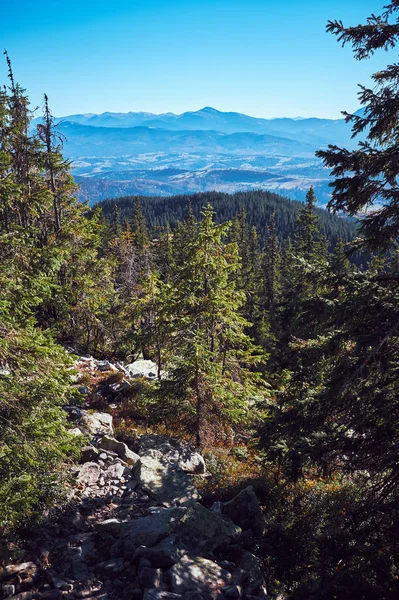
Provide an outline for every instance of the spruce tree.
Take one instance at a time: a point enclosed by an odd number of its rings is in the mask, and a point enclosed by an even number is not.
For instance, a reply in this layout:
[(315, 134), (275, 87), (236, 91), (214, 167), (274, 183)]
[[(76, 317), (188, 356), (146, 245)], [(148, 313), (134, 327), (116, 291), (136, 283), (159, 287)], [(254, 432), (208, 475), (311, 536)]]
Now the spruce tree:
[(185, 263), (168, 286), (167, 309), (171, 320), (169, 340), (171, 353), (167, 379), (161, 382), (160, 395), (175, 414), (180, 410), (189, 418), (198, 446), (202, 447), (218, 438), (222, 438), (226, 427), (248, 421), (251, 413), (249, 399), (256, 394), (257, 375), (250, 370), (259, 360), (258, 350), (244, 331), (250, 324), (239, 314), (245, 299), (244, 293), (236, 289), (233, 276), (241, 266), (236, 243), (225, 244), (224, 239), (228, 230), (228, 225), (215, 225), (213, 209), (209, 204), (204, 212), (197, 236), (191, 241)]
[[(362, 113), (351, 114), (345, 113), (346, 121), (352, 123), (353, 138), (359, 134), (365, 134), (365, 139), (352, 151), (331, 144), (327, 150), (318, 151), (317, 155), (323, 159), (324, 164), (332, 170), (332, 198), (328, 207), (335, 212), (342, 211), (349, 215), (358, 217), (368, 207), (368, 211), (360, 220), (361, 231), (364, 236), (364, 241), (371, 249), (386, 248), (397, 242), (399, 234), (398, 183), (399, 169), (397, 142), (399, 133), (398, 108), (399, 64), (392, 64), (372, 75), (374, 87), (360, 86), (359, 101), (364, 108)], [(392, 0), (381, 15), (372, 15), (367, 19), (368, 23), (346, 28), (341, 21), (330, 21), (326, 30), (337, 36), (342, 45), (351, 44), (356, 60), (366, 60), (380, 49), (388, 50), (396, 46), (399, 34), (399, 4), (397, 0)]]

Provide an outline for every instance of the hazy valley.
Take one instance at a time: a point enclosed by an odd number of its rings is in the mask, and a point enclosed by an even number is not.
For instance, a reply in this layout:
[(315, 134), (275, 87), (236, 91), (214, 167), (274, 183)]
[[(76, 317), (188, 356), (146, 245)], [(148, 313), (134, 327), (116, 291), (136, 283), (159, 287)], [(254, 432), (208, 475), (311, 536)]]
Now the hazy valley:
[(329, 172), (314, 155), (316, 150), (334, 144), (350, 147), (354, 144), (350, 137), (350, 126), (342, 119), (335, 120), (311, 118), (306, 119), (296, 118), (260, 119), (237, 113), (226, 113), (207, 107), (202, 110), (175, 115), (170, 113), (159, 115), (148, 113), (104, 113), (100, 115), (84, 114), (71, 115), (57, 119), (59, 132), (65, 137), (65, 155), (73, 161), (74, 174), (81, 187), (80, 197), (92, 203), (107, 198), (125, 195), (169, 195), (213, 190), (227, 192), (256, 189), (267, 189), (279, 192), (293, 199), (302, 199), (312, 184), (321, 204), (326, 204), (329, 196)]

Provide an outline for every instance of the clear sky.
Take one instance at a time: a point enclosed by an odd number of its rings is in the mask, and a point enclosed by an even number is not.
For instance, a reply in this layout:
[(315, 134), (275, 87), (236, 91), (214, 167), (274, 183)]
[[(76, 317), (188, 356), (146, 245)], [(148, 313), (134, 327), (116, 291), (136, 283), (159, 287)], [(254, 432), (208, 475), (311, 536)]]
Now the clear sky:
[[(120, 111), (181, 112), (211, 106), (220, 110), (231, 110), (267, 118), (282, 116), (312, 116), (338, 118), (341, 110), (357, 110), (357, 83), (369, 84), (369, 75), (388, 63), (388, 56), (384, 52), (369, 61), (355, 62), (349, 47), (343, 49), (333, 36), (324, 32), (327, 19), (341, 19), (346, 26), (361, 23), (373, 12), (379, 14), (386, 0), (289, 0), (283, 1), (255, 0), (47, 0), (0, 0), (0, 39), (10, 55), (17, 80), (26, 88), (34, 105), (40, 104), (44, 92), (48, 94), (53, 112), (56, 116), (88, 112)], [(6, 82), (6, 67), (3, 61), (0, 67), (0, 83)]]

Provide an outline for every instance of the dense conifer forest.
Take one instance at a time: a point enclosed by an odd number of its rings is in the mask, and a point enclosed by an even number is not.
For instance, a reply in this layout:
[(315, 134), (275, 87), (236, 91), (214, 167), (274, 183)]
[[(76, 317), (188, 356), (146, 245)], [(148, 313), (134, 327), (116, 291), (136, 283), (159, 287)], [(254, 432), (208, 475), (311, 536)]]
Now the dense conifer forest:
[[(189, 203), (196, 219), (200, 218), (203, 207), (210, 203), (214, 208), (216, 222), (221, 223), (234, 219), (241, 211), (245, 209), (246, 221), (250, 229), (256, 226), (262, 247), (265, 240), (267, 229), (273, 218), (277, 233), (281, 242), (293, 237), (296, 224), (297, 214), (303, 204), (271, 192), (259, 190), (232, 194), (213, 192), (164, 197), (139, 197), (148, 229), (156, 234), (157, 230), (167, 227), (174, 228), (178, 221), (183, 221)], [(340, 239), (345, 243), (351, 241), (356, 237), (357, 225), (355, 220), (337, 216), (324, 210), (316, 208), (315, 212), (319, 219), (319, 227), (322, 234), (328, 239), (330, 248), (334, 248)], [(116, 210), (121, 223), (132, 218), (134, 202), (134, 197), (122, 197), (118, 199), (105, 200), (101, 204), (102, 212), (108, 221), (112, 221)]]
[[(79, 438), (71, 435), (62, 404), (82, 402), (71, 382), (73, 356), (65, 350), (118, 360), (153, 359), (159, 375), (151, 382), (140, 382), (126, 394), (119, 410), (119, 430), (126, 440), (137, 425), (192, 441), (205, 455), (211, 476), (203, 485), (204, 500), (210, 502), (216, 495), (227, 498), (250, 481), (256, 488), (264, 510), (268, 530), (258, 548), (270, 595), (291, 599), (398, 598), (399, 518), (399, 328), (398, 95), (399, 65), (391, 65), (374, 76), (375, 89), (361, 88), (364, 116), (349, 116), (355, 132), (367, 131), (367, 141), (353, 152), (334, 146), (318, 153), (334, 176), (330, 211), (347, 213), (345, 219), (317, 210), (315, 193), (310, 187), (303, 205), (266, 192), (229, 195), (212, 193), (168, 198), (123, 198), (90, 208), (78, 201), (69, 163), (62, 156), (62, 142), (45, 96), (43, 121), (33, 133), (28, 96), (16, 81), (8, 55), (9, 85), (0, 91), (0, 530), (3, 547), (20, 536), (50, 508), (64, 503), (68, 465), (80, 456)], [(397, 40), (399, 3), (394, 0), (383, 17), (372, 17), (366, 25), (347, 29), (338, 21), (327, 26), (344, 43), (352, 44), (357, 59), (365, 59), (377, 49), (393, 47)], [(382, 201), (382, 206), (355, 222), (366, 205)], [(352, 261), (353, 252), (364, 252), (362, 261)]]

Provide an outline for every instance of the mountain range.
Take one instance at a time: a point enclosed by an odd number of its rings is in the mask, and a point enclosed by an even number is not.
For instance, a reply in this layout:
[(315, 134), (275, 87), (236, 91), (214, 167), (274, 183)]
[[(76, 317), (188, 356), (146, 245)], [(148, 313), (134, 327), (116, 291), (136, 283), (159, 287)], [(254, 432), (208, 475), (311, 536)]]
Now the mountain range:
[[(351, 138), (351, 129), (344, 119), (294, 118), (262, 119), (235, 112), (221, 112), (209, 106), (200, 110), (179, 115), (168, 113), (158, 115), (146, 112), (79, 114), (56, 118), (59, 132), (65, 137), (64, 155), (73, 161), (74, 173), (80, 185), (80, 196), (91, 203), (106, 198), (127, 194), (164, 195), (212, 190), (228, 192), (251, 189), (273, 189), (295, 199), (302, 199), (310, 185), (314, 185), (322, 205), (328, 201), (329, 174), (314, 154), (317, 149), (333, 144), (351, 148), (355, 143)], [(41, 122), (39, 117), (33, 123)]]

